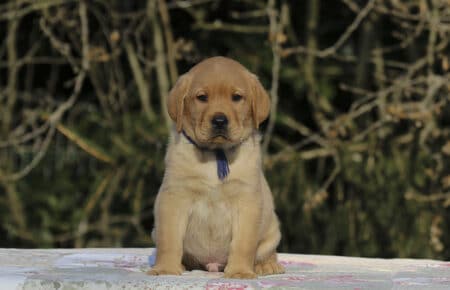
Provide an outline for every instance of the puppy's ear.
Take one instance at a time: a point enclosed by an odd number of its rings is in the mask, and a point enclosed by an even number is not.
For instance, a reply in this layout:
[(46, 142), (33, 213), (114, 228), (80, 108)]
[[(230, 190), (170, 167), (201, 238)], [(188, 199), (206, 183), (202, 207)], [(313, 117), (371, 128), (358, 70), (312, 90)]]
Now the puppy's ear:
[(253, 95), (251, 99), (252, 116), (253, 118), (255, 128), (258, 129), (259, 125), (268, 117), (270, 110), (270, 100), (269, 96), (264, 88), (258, 79), (256, 75), (251, 74), (251, 79)]
[(176, 124), (176, 128), (178, 132), (181, 132), (182, 128), (183, 113), (184, 107), (184, 100), (188, 93), (190, 85), (191, 79), (188, 73), (181, 75), (169, 93), (167, 100), (167, 106), (169, 115)]

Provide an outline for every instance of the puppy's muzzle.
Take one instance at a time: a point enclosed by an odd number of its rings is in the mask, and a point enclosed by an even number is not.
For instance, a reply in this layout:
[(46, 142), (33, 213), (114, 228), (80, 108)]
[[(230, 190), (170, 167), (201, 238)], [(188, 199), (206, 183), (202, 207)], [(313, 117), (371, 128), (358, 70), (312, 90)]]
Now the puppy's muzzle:
[(212, 128), (214, 133), (226, 133), (228, 125), (228, 119), (225, 114), (221, 113), (217, 113), (212, 117), (211, 122)]

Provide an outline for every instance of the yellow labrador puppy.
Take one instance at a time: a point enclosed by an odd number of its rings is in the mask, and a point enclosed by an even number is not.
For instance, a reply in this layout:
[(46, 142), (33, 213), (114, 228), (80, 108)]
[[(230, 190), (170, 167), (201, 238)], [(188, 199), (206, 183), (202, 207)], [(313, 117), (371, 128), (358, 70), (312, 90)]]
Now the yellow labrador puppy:
[(261, 168), (260, 138), (257, 131), (258, 125), (268, 117), (270, 105), (269, 97), (256, 77), (236, 61), (223, 57), (214, 57), (202, 61), (185, 74), (181, 76), (168, 96), (168, 111), (176, 126), (171, 135), (165, 162), (165, 175), (155, 203), (155, 226), (152, 234), (157, 247), (156, 262), (150, 271), (150, 275), (181, 274), (183, 270), (200, 269), (211, 271), (225, 271), (224, 276), (230, 278), (254, 278), (258, 275), (283, 273), (284, 269), (277, 261), (276, 248), (280, 240), (279, 224), (274, 209), (272, 195)]

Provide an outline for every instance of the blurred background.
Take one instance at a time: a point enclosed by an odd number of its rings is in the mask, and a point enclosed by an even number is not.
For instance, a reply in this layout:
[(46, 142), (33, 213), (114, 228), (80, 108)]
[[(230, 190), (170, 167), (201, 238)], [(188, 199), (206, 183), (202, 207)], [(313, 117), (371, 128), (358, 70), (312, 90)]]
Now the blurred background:
[(262, 127), (265, 172), (272, 189), (282, 227), (282, 241), (279, 248), (282, 252), (380, 257), (398, 257), (450, 259), (450, 130), (449, 81), (450, 1), (446, 0), (280, 0), (237, 1), (233, 0), (11, 0), (0, 3), (0, 247), (148, 247), (153, 245), (150, 236), (153, 220), (153, 203), (164, 173), (163, 162), (170, 123), (165, 106), (165, 97), (178, 76), (206, 57), (222, 55), (236, 59), (257, 75), (272, 97), (272, 114)]

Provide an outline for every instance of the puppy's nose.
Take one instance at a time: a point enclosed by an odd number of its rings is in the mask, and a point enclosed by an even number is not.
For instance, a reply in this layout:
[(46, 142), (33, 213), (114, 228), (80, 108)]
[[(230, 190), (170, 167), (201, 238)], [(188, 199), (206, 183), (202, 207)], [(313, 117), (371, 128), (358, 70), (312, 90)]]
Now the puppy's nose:
[(212, 127), (215, 129), (224, 129), (227, 127), (228, 121), (227, 117), (222, 113), (216, 113), (211, 120)]

